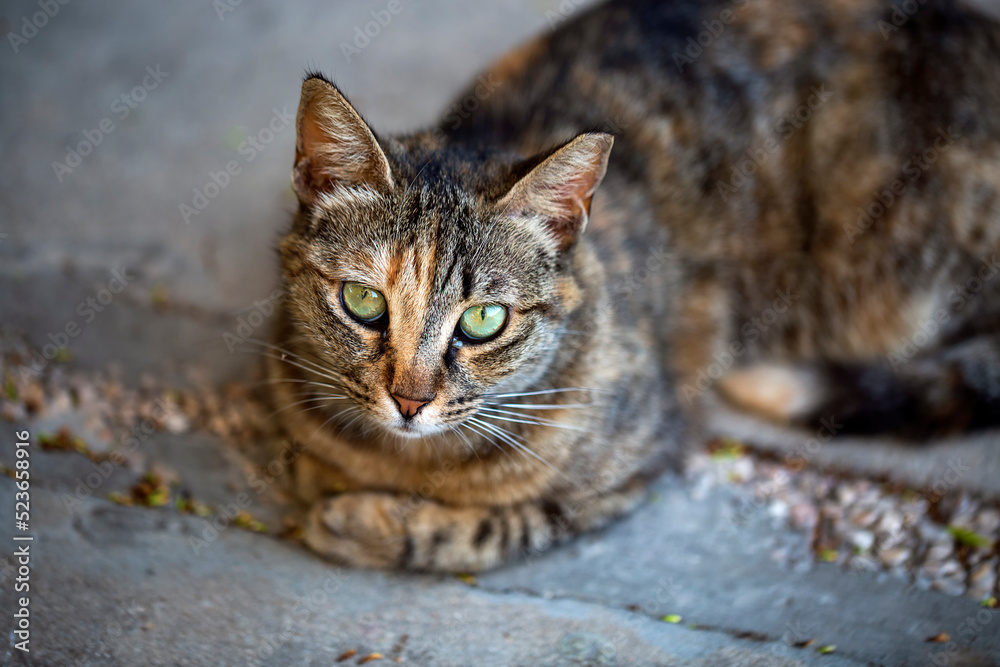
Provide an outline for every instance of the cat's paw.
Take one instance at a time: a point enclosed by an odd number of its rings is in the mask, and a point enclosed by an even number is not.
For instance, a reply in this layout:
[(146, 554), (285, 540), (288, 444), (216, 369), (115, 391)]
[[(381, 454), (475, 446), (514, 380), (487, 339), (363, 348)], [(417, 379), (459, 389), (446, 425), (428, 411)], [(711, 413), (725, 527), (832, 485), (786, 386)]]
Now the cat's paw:
[(407, 547), (407, 535), (405, 521), (407, 507), (403, 498), (385, 493), (359, 492), (346, 493), (319, 501), (310, 508), (305, 527), (305, 541), (309, 547), (322, 556), (350, 566), (385, 569), (400, 567)]
[(823, 402), (825, 395), (822, 378), (812, 369), (779, 364), (758, 364), (729, 372), (718, 381), (718, 386), (723, 396), (738, 407), (761, 415), (778, 423), (789, 423), (805, 417), (817, 409)]

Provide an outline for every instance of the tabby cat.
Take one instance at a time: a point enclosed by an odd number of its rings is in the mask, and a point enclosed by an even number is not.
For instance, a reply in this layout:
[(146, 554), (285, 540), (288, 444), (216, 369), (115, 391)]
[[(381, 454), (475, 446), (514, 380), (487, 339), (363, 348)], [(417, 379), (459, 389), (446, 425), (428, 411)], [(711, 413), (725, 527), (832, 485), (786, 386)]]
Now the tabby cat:
[(285, 428), (305, 451), (296, 461), (295, 489), (311, 505), (305, 531), (311, 549), (354, 566), (450, 571), (478, 571), (605, 524), (638, 504), (650, 479), (681, 460), (685, 446), (696, 442), (710, 395), (782, 423), (805, 426), (833, 418), (839, 434), (885, 431), (916, 436), (994, 426), (1000, 414), (1000, 112), (1000, 25), (951, 0), (918, 0), (895, 7), (881, 1), (628, 0), (590, 8), (501, 59), (470, 88), (440, 126), (401, 136), (377, 136), (334, 84), (313, 73), (302, 86), (293, 180), (300, 207), (279, 249), (287, 295), (269, 357)]

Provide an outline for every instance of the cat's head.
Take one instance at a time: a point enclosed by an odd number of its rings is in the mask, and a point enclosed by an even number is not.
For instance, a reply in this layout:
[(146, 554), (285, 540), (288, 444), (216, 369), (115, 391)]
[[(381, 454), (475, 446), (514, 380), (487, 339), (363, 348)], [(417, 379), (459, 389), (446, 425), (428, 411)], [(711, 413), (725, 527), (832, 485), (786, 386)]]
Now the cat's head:
[(293, 185), (300, 202), (300, 212), (281, 246), (290, 317), (333, 383), (361, 409), (362, 420), (401, 435), (418, 437), (444, 431), (467, 417), (493, 395), (523, 391), (547, 373), (565, 320), (582, 298), (570, 258), (588, 218), (591, 199), (605, 172), (613, 137), (599, 133), (584, 134), (557, 149), (529, 158), (441, 146), (430, 134), (380, 140), (334, 85), (315, 75), (304, 81), (298, 117)]

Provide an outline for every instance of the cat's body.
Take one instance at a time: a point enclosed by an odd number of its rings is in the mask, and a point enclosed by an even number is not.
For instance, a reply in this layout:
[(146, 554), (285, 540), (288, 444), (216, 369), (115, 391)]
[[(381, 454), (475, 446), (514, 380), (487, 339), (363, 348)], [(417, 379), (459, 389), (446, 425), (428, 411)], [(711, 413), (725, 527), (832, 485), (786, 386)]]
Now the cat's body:
[[(520, 551), (542, 549), (563, 536), (599, 526), (637, 503), (644, 485), (697, 437), (701, 397), (716, 390), (741, 405), (786, 422), (832, 417), (847, 430), (891, 429), (918, 433), (995, 424), (1000, 403), (1000, 281), (994, 253), (1000, 252), (1000, 71), (1000, 27), (949, 2), (926, 2), (902, 21), (877, 2), (826, 3), (617, 3), (593, 9), (502, 59), (486, 74), (493, 92), (467, 95), (480, 106), (469, 118), (413, 135), (377, 139), (332, 86), (314, 77), (304, 87), (294, 181), (303, 206), (281, 250), (289, 294), (276, 342), (277, 402), (290, 407), (285, 426), (309, 451), (299, 460), (298, 491), (314, 501), (306, 539), (318, 552), (359, 565), (455, 570), (488, 568)], [(466, 307), (500, 303), (509, 314), (495, 338), (477, 342), (456, 326)], [(365, 322), (348, 312), (341, 289), (357, 282), (384, 295), (381, 319)]]

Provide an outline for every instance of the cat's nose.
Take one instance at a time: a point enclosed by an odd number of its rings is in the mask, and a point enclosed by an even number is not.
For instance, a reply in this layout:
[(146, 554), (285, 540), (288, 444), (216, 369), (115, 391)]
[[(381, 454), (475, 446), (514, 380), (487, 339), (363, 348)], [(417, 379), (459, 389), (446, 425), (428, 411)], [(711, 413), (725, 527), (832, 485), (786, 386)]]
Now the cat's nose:
[(391, 396), (396, 403), (402, 416), (407, 419), (413, 418), (420, 410), (426, 404), (433, 400), (434, 396), (426, 398), (409, 398), (392, 392)]

